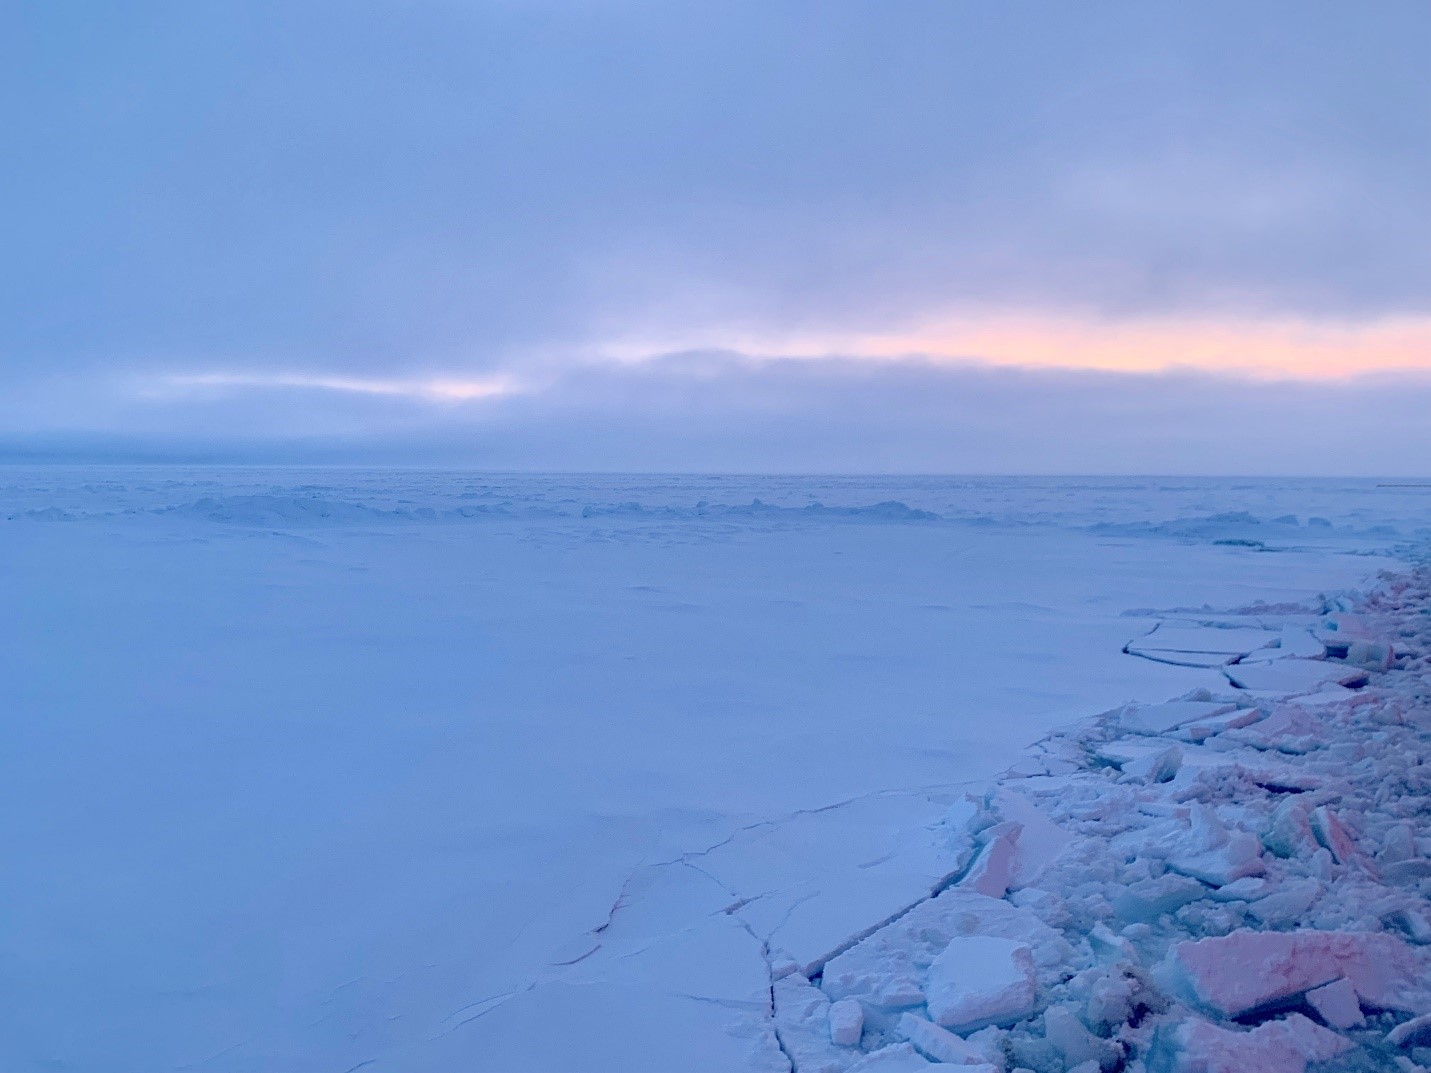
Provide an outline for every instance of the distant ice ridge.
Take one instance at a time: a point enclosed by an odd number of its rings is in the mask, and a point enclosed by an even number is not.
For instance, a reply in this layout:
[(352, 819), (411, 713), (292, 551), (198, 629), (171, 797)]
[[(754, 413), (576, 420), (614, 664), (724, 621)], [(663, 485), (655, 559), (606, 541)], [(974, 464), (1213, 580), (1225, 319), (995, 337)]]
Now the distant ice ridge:
[(686, 520), (751, 525), (854, 521), (1078, 530), (1098, 537), (1171, 540), (1259, 551), (1335, 547), (1364, 552), (1427, 538), (1426, 491), (1380, 486), (1375, 481), (1182, 479), (885, 477), (584, 476), (371, 470), (188, 469), (180, 467), (81, 469), (16, 467), (0, 470), (0, 518), (16, 521), (65, 521), (83, 518), (156, 515), (243, 526), (371, 525), (543, 518), (639, 525)]
[[(692, 506), (659, 505), (648, 506), (638, 502), (584, 505), (577, 510), (511, 503), (466, 503), (456, 506), (396, 506), (389, 508), (319, 495), (242, 494), (204, 497), (187, 503), (104, 513), (147, 513), (240, 525), (277, 526), (333, 525), (394, 522), (450, 522), (484, 518), (524, 518), (562, 516), (640, 520), (727, 519), (905, 522), (940, 521), (940, 515), (893, 500), (854, 506), (828, 506), (817, 502), (798, 507), (774, 505), (755, 499), (748, 504), (720, 504), (701, 501)], [(11, 513), (7, 520), (64, 521), (90, 516), (85, 512), (46, 507)]]
[(922, 1069), (931, 1067), (1048, 1073), (1301, 1073), (1305, 1070), (1431, 1070), (1431, 570), (1423, 568), (1387, 581), (1354, 606), (1345, 597), (1316, 608), (1250, 609), (1191, 621), (1173, 616), (1131, 643), (1129, 651), (1152, 659), (1189, 658), (1225, 670), (1227, 691), (1202, 690), (1169, 704), (1131, 704), (1049, 736), (986, 792), (955, 802), (938, 825), (955, 874), (885, 924), (817, 958), (782, 948), (778, 934), (762, 934), (772, 970), (772, 1024), (784, 1058), (796, 1073)]

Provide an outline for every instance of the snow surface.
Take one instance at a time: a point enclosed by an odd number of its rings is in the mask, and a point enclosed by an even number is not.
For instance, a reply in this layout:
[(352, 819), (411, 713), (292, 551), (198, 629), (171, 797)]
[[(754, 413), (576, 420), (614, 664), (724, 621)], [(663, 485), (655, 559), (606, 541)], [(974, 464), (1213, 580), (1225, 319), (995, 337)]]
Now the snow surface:
[[(1323, 681), (1271, 667), (1330, 656), (1375, 676), (1394, 662), (1381, 619), (1362, 621), (1353, 591), (1426, 537), (1428, 497), (1370, 482), (609, 478), (340, 471), (10, 468), (0, 472), (0, 667), (11, 717), (0, 771), (10, 878), (0, 916), (0, 1068), (29, 1069), (920, 1069), (937, 1054), (1047, 1070), (1147, 1058), (1179, 1069), (1197, 1032), (1250, 1033), (1243, 1025), (1177, 1019), (1153, 997), (1153, 953), (1232, 933), (1220, 923), (1404, 935), (1408, 958), (1431, 936), (1417, 892), (1430, 832), (1342, 809), (1325, 726), (1371, 717), (1362, 701), (1376, 689), (1331, 686), (1278, 707), (1276, 689)], [(1037, 975), (1029, 1022), (964, 1032), (971, 1053), (925, 1015), (928, 967), (956, 940), (992, 936), (1027, 949)], [(1318, 1024), (1265, 1021), (1249, 1043), (1205, 1037), (1302, 1059), (1335, 1052)], [(1093, 827), (1147, 843), (1117, 870), (1086, 860)], [(1363, 1030), (1383, 1033), (1421, 1000), (1391, 978)], [(1328, 886), (1350, 869), (1362, 899), (1345, 919), (1326, 909)], [(1238, 693), (1231, 676), (1254, 657), (1272, 694)], [(1368, 759), (1353, 738), (1335, 740), (1343, 769)], [(1310, 988), (1345, 1020), (1345, 989)], [(1367, 908), (1372, 883), (1395, 884), (1396, 899)], [(1308, 796), (1309, 808), (1278, 813), (1270, 797)], [(1156, 961), (1201, 1006), (1174, 959)], [(1005, 768), (1019, 792), (982, 789)], [(1192, 708), (1129, 707), (1183, 695)]]

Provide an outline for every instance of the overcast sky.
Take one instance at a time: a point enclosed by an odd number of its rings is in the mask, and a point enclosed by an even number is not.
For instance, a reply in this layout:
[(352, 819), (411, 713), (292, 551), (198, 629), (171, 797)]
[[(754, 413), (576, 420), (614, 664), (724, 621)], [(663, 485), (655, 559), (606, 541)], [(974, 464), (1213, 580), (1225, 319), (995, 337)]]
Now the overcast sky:
[(60, 4), (36, 0), (0, 10), (0, 457), (91, 454), (439, 462), (518, 468), (807, 470), (1426, 473), (1431, 454), (1431, 5), (1296, 3), (653, 2), (304, 2)]

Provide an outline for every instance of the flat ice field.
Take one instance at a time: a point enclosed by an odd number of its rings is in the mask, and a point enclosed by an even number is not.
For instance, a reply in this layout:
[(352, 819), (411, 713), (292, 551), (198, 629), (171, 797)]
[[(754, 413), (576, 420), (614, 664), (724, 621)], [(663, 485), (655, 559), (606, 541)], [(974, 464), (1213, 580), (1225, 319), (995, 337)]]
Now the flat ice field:
[(1294, 602), (1360, 585), (1431, 528), (1431, 490), (1339, 481), (484, 476), (463, 472), (9, 468), (0, 471), (0, 673), (5, 715), (0, 786), (6, 880), (0, 890), (0, 1068), (7, 1070), (595, 1070), (779, 1068), (762, 1041), (772, 961), (834, 951), (928, 890), (939, 864), (905, 839), (1055, 726), (1137, 699), (1155, 701), (1226, 681), (1219, 670), (1137, 658), (1122, 647), (1152, 627), (1144, 611)]

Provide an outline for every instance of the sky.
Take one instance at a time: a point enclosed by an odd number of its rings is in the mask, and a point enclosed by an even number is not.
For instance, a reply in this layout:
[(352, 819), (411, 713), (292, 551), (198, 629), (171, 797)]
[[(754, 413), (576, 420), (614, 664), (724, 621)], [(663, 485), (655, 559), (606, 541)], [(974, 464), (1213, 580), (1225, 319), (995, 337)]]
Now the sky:
[(1426, 475), (1431, 468), (1431, 8), (1421, 2), (975, 2), (455, 0), (61, 4), (15, 0), (0, 15), (0, 459), (248, 460), (470, 465), (478, 468), (858, 472), (1105, 472)]

